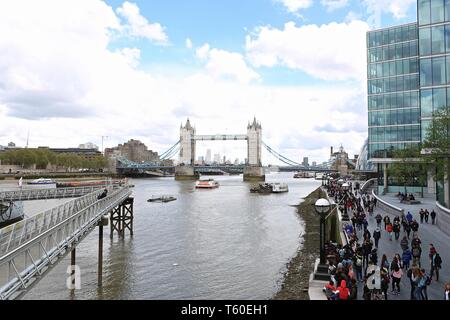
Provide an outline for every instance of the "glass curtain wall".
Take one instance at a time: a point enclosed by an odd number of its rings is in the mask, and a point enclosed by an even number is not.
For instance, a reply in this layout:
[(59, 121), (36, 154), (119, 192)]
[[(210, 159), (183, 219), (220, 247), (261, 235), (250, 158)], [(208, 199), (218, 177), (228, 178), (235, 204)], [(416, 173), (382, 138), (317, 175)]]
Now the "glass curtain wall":
[[(430, 66), (420, 65), (418, 57), (419, 53), (418, 34), (417, 24), (409, 24), (375, 31), (367, 33), (368, 60), (368, 71), (369, 151), (369, 158), (391, 158), (393, 150), (419, 144), (421, 136), (420, 123), (421, 117), (419, 87), (421, 81), (429, 81), (431, 85), (434, 81), (433, 74), (433, 62), (429, 61)], [(439, 59), (435, 66), (437, 70), (435, 74), (436, 82), (441, 81), (439, 77), (442, 70)], [(430, 70), (424, 79), (419, 76), (422, 66), (425, 70)], [(444, 72), (446, 67), (444, 58), (443, 68)], [(432, 46), (430, 41), (430, 54), (432, 51)]]

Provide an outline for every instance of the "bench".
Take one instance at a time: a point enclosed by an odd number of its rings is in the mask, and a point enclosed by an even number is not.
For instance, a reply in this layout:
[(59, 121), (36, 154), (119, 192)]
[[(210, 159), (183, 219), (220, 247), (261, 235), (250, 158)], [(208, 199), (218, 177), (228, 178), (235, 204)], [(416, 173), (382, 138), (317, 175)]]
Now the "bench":
[(409, 204), (421, 204), (421, 201), (417, 200), (401, 200), (400, 203)]

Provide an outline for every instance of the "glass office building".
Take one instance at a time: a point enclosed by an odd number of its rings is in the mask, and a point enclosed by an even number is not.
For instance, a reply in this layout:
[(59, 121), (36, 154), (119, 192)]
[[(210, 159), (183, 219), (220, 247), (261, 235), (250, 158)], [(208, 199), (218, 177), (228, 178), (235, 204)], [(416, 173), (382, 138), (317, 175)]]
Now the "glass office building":
[[(437, 110), (448, 107), (450, 107), (450, 0), (418, 0), (419, 49), (420, 71), (421, 120), (422, 142), (425, 138), (425, 133), (432, 120), (432, 113)], [(440, 203), (444, 204), (444, 182), (437, 182), (437, 197)]]
[[(442, 108), (450, 107), (450, 0), (417, 0), (417, 22), (368, 32), (367, 37), (368, 67), (368, 108), (369, 140), (369, 159), (377, 166), (379, 174), (379, 185), (389, 188), (389, 192), (397, 192), (403, 189), (396, 185), (395, 177), (386, 178), (386, 168), (392, 161), (392, 150), (411, 146), (419, 146), (426, 136), (426, 131), (432, 120), (433, 112)], [(417, 192), (424, 187), (428, 188), (429, 193), (437, 193), (437, 199), (444, 204), (444, 183), (438, 182), (436, 186), (431, 184), (430, 178), (426, 186), (410, 186), (409, 191)]]

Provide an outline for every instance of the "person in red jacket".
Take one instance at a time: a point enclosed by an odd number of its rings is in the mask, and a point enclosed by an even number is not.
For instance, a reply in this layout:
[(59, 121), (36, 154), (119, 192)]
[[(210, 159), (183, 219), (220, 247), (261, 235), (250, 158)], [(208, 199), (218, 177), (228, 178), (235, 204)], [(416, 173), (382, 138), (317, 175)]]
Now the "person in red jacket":
[(392, 241), (392, 235), (393, 229), (393, 225), (389, 222), (386, 227), (386, 231), (388, 232), (389, 236), (389, 240)]
[(348, 300), (350, 293), (350, 292), (346, 285), (346, 281), (342, 279), (341, 284), (337, 289), (338, 295), (339, 300)]

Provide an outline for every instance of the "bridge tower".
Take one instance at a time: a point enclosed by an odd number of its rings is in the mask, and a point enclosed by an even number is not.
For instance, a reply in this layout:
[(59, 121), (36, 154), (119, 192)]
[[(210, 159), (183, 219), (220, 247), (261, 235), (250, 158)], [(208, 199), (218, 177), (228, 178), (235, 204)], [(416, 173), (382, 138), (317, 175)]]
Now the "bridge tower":
[(189, 118), (188, 118), (185, 126), (181, 125), (180, 128), (180, 148), (179, 159), (180, 163), (175, 169), (175, 180), (189, 180), (198, 178), (194, 171), (194, 167), (196, 148), (196, 142), (194, 138), (196, 130), (191, 124)]
[(261, 124), (257, 122), (255, 117), (252, 124), (249, 123), (247, 129), (247, 162), (246, 166), (244, 170), (244, 181), (264, 181), (265, 179), (264, 171), (262, 165), (261, 156), (262, 134), (262, 128)]

